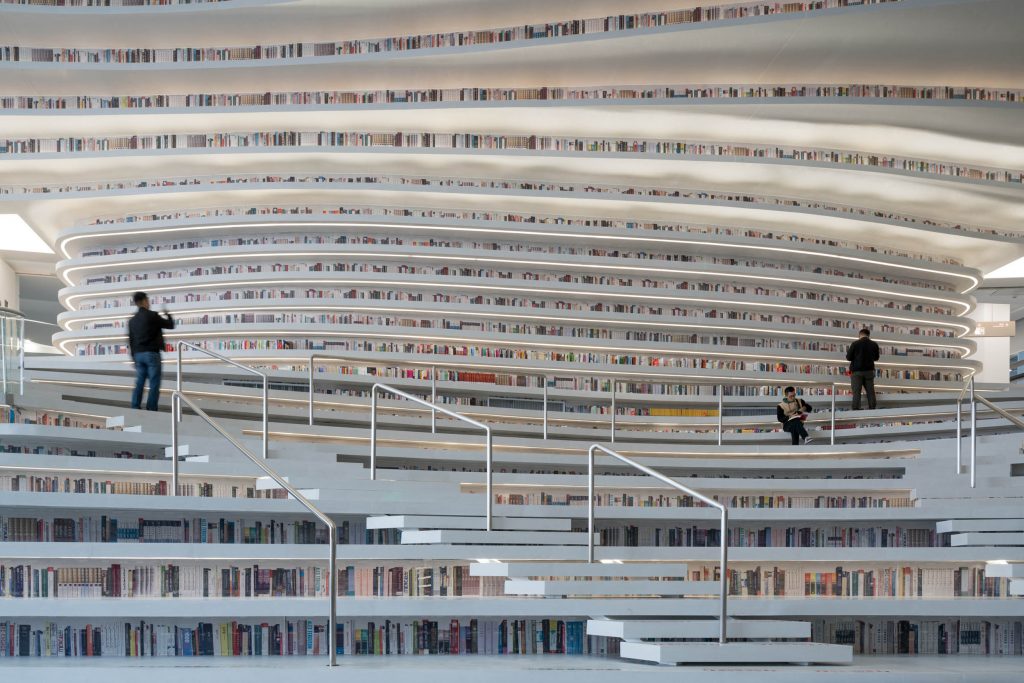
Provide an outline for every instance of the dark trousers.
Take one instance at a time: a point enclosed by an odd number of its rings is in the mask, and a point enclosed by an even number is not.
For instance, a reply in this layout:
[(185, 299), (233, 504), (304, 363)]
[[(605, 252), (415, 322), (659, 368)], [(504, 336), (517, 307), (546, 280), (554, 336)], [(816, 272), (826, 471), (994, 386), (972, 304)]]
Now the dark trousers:
[(136, 371), (136, 381), (132, 396), (132, 409), (140, 409), (145, 382), (149, 381), (149, 393), (146, 406), (147, 411), (158, 411), (159, 396), (162, 374), (162, 361), (160, 352), (141, 352), (134, 355)]
[(851, 373), (852, 410), (861, 410), (861, 391), (862, 389), (867, 393), (868, 409), (876, 409), (876, 396), (874, 388), (874, 377), (875, 373), (872, 369), (871, 371), (855, 371)]
[(783, 430), (790, 433), (793, 445), (797, 445), (801, 438), (806, 439), (808, 435), (803, 421), (797, 418), (794, 418), (787, 421), (784, 425)]

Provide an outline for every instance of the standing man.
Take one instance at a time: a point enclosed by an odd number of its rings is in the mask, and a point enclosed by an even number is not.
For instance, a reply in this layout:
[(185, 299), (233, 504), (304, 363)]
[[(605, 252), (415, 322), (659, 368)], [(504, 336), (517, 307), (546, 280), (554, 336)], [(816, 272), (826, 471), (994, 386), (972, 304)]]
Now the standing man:
[(846, 357), (850, 363), (852, 399), (852, 410), (861, 410), (861, 392), (862, 388), (867, 392), (868, 409), (876, 409), (876, 395), (874, 389), (875, 363), (879, 358), (879, 345), (870, 339), (870, 330), (865, 328), (860, 330), (858, 340), (852, 343), (849, 348)]
[(157, 411), (162, 373), (161, 351), (165, 348), (163, 329), (174, 329), (175, 323), (165, 309), (162, 316), (150, 310), (150, 302), (146, 292), (136, 292), (133, 297), (134, 304), (138, 306), (138, 310), (129, 322), (129, 349), (136, 368), (136, 382), (132, 397), (131, 408), (140, 410), (145, 381), (149, 380), (149, 393), (146, 409), (150, 411)]

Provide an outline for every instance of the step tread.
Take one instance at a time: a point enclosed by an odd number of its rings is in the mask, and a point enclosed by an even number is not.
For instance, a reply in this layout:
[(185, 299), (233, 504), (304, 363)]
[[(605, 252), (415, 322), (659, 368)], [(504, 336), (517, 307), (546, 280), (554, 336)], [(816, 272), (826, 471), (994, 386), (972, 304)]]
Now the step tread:
[[(600, 619), (587, 621), (587, 635), (614, 637), (632, 640), (641, 639), (672, 638), (718, 638), (720, 622), (716, 619), (652, 620), (635, 619), (629, 620)], [(728, 619), (728, 638), (809, 638), (811, 634), (811, 623), (803, 621), (741, 619)]]
[(973, 531), (950, 535), (950, 546), (1007, 546), (1024, 545), (1024, 531), (1020, 532), (988, 532)]
[[(486, 526), (485, 518), (477, 516), (437, 515), (387, 515), (367, 517), (367, 529), (392, 529), (415, 530), (447, 529), (452, 530), (484, 530)], [(573, 521), (569, 518), (527, 518), (493, 517), (492, 521), (494, 530), (519, 531), (558, 531), (571, 532)]]
[[(450, 544), (507, 545), (547, 545), (570, 546), (587, 546), (587, 532), (506, 531), (460, 530), (427, 530), (425, 531), (402, 531), (402, 544)], [(595, 545), (598, 545), (598, 535), (595, 533)]]
[(806, 642), (730, 642), (723, 645), (716, 642), (677, 642), (667, 643), (626, 641), (620, 644), (620, 656), (627, 659), (637, 659), (665, 664), (688, 663), (813, 663), (844, 664), (852, 662), (852, 650), (851, 646)]
[(938, 533), (974, 532), (991, 532), (1024, 531), (1024, 518), (1014, 518), (1010, 519), (954, 519), (938, 521), (935, 526)]
[(721, 584), (717, 581), (693, 581), (689, 580), (673, 581), (629, 580), (574, 581), (511, 579), (505, 582), (505, 595), (719, 595)]
[(689, 568), (685, 564), (666, 562), (634, 562), (620, 563), (554, 562), (499, 562), (475, 563), (470, 565), (470, 576), (519, 578), (546, 577), (685, 577)]
[(1024, 578), (1024, 562), (1002, 563), (990, 562), (986, 564), (985, 571), (986, 577), (1013, 578)]

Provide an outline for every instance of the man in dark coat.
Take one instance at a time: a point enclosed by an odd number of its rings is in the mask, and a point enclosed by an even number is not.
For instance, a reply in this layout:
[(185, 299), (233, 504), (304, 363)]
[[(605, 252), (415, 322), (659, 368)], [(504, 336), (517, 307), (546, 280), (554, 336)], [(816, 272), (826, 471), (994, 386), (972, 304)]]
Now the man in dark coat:
[(866, 392), (868, 400), (868, 409), (876, 409), (876, 396), (874, 388), (875, 364), (880, 355), (878, 344), (870, 339), (870, 329), (860, 329), (858, 340), (852, 343), (849, 348), (846, 357), (850, 364), (851, 377), (852, 405), (852, 410), (861, 410), (861, 389)]
[(165, 348), (163, 329), (174, 329), (175, 322), (165, 310), (162, 316), (151, 310), (149, 298), (145, 292), (136, 292), (132, 298), (139, 309), (129, 322), (129, 349), (136, 368), (136, 382), (132, 397), (131, 408), (140, 409), (145, 383), (148, 378), (149, 392), (146, 409), (150, 411), (157, 411), (162, 373), (161, 351)]

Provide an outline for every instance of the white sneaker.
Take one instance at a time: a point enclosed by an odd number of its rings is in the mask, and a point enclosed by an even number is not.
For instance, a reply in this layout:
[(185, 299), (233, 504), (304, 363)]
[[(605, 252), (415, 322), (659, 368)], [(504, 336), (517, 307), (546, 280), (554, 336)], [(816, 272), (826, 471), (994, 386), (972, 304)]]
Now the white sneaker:
[(811, 438), (806, 438), (805, 440), (804, 438), (803, 444), (806, 445), (812, 443), (813, 439)]

